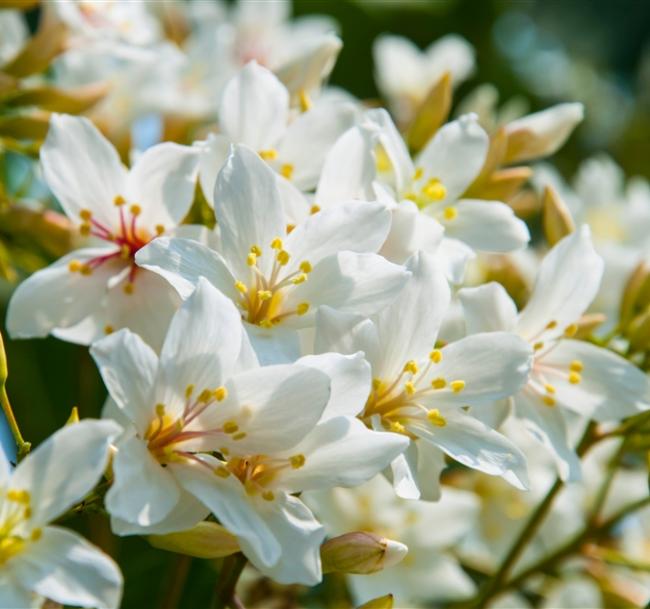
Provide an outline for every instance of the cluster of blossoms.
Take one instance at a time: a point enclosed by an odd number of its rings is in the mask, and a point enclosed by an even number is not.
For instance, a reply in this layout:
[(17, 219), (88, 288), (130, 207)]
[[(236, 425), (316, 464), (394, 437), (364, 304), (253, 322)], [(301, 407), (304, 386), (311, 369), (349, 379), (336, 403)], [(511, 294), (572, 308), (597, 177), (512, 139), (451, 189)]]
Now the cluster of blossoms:
[[(0, 455), (0, 607), (39, 607), (44, 599), (87, 607), (118, 607), (123, 580), (113, 560), (71, 532), (48, 524), (62, 515), (82, 511), (89, 497), (104, 506), (115, 536), (145, 535), (153, 545), (198, 557), (244, 556), (257, 572), (280, 584), (317, 585), (327, 571), (346, 573), (355, 603), (393, 594), (400, 606), (466, 600), (476, 593), (476, 573), (491, 576), (475, 606), (490, 604), (512, 568), (496, 571), (524, 522), (557, 476), (555, 495), (568, 482), (552, 516), (565, 524), (542, 528), (540, 545), (529, 545), (525, 568), (595, 521), (588, 512), (571, 514), (571, 507), (592, 497), (609, 460), (623, 455), (617, 444), (582, 462), (585, 444), (632, 429), (650, 407), (647, 347), (650, 342), (650, 269), (640, 265), (627, 286), (627, 322), (615, 323), (617, 303), (609, 307), (611, 325), (596, 333), (593, 310), (607, 266), (619, 225), (610, 223), (612, 200), (595, 203), (602, 167), (584, 167), (573, 195), (548, 168), (529, 166), (560, 148), (583, 116), (580, 104), (563, 104), (502, 123), (466, 102), (458, 116), (448, 121), (453, 88), (474, 72), (474, 50), (460, 37), (446, 37), (422, 52), (405, 39), (386, 35), (375, 46), (378, 82), (389, 108), (370, 108), (349, 94), (324, 86), (342, 44), (328, 19), (290, 20), (285, 2), (240, 2), (231, 10), (217, 4), (65, 1), (42, 6), (43, 18), (65, 33), (65, 49), (55, 60), (51, 76), (56, 86), (107, 86), (103, 96), (82, 116), (52, 112), (39, 153), (41, 177), (61, 207), (72, 238), (65, 256), (29, 276), (15, 289), (7, 309), (6, 328), (11, 339), (53, 336), (88, 347), (109, 394), (100, 420), (77, 421), (60, 430), (14, 467)], [(1, 69), (12, 75), (26, 34), (19, 13), (0, 10), (0, 28), (16, 35), (0, 41)], [(526, 197), (542, 199), (546, 246), (533, 246), (518, 204)], [(497, 260), (528, 286), (525, 298), (493, 273)], [(638, 216), (647, 219), (647, 185), (627, 194)], [(639, 248), (627, 248), (624, 269), (633, 272)], [(642, 553), (626, 530), (622, 546)], [(650, 599), (643, 579), (634, 599)], [(548, 598), (562, 599), (574, 589), (561, 588)], [(599, 593), (580, 579), (581, 593)], [(217, 548), (205, 555), (206, 538)], [(529, 604), (522, 596), (504, 602)], [(546, 593), (538, 581), (532, 594)]]

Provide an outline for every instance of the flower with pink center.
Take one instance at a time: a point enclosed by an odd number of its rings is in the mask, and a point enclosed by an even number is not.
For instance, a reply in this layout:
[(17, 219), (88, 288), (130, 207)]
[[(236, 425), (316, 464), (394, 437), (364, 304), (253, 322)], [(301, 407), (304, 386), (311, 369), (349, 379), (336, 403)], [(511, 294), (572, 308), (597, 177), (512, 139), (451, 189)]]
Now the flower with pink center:
[(78, 228), (87, 246), (68, 254), (52, 265), (34, 274), (17, 288), (9, 305), (7, 326), (11, 335), (18, 338), (41, 337), (51, 333), (65, 340), (85, 344), (125, 326), (138, 333), (155, 348), (159, 346), (168, 324), (180, 301), (174, 291), (156, 275), (136, 266), (135, 255), (142, 247), (160, 235), (176, 233), (193, 200), (197, 167), (197, 154), (192, 148), (169, 143), (154, 146), (141, 155), (130, 170), (123, 166), (115, 149), (87, 119), (62, 115), (53, 115), (48, 136), (40, 152), (44, 178), (68, 216)]

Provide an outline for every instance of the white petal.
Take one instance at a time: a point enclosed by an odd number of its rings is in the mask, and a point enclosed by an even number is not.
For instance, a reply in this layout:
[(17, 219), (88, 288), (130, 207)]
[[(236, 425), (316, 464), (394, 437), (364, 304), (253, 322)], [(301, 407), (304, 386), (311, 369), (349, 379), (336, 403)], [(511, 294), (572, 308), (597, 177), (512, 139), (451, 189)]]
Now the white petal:
[(406, 268), (411, 272), (411, 276), (393, 302), (378, 314), (375, 321), (383, 354), (382, 363), (373, 369), (373, 376), (381, 378), (393, 378), (401, 373), (406, 361), (426, 358), (435, 345), (439, 328), (450, 304), (450, 290), (445, 276), (431, 255), (420, 252), (407, 261)]
[(340, 252), (339, 254), (327, 257), (315, 266), (307, 281), (293, 289), (286, 305), (289, 310), (303, 302), (308, 302), (312, 310), (321, 305), (326, 305), (344, 312), (351, 312), (363, 315), (371, 315), (392, 302), (409, 277), (409, 273), (403, 267), (390, 263), (377, 254), (361, 254), (350, 252)]
[(45, 527), (39, 540), (30, 544), (29, 549), (18, 556), (19, 564), (15, 570), (25, 588), (31, 589), (43, 596), (61, 604), (104, 609), (116, 609), (119, 605), (122, 592), (123, 579), (118, 567), (110, 557), (75, 533), (59, 527)]
[(158, 364), (158, 358), (151, 348), (137, 335), (124, 329), (95, 342), (90, 351), (98, 367), (108, 391), (119, 408), (134, 424), (139, 433), (144, 434), (150, 421), (153, 385)]
[[(275, 174), (261, 158), (251, 150), (243, 146), (235, 146), (225, 165), (218, 176), (215, 188), (215, 211), (221, 231), (224, 257), (229, 260), (231, 268), (240, 276), (247, 277), (251, 270), (246, 263), (246, 257), (253, 245), (267, 249), (274, 238), (284, 236), (286, 229), (281, 197), (276, 182)], [(272, 261), (269, 255), (258, 258), (264, 272), (270, 271)]]
[(342, 313), (326, 306), (321, 306), (317, 312), (316, 321), (315, 352), (320, 353), (335, 351), (344, 354), (353, 354), (359, 351), (363, 352), (373, 368), (379, 362), (382, 352), (380, 348), (379, 339), (376, 327), (372, 321), (351, 313)]
[(44, 599), (31, 591), (25, 588), (12, 577), (10, 566), (4, 570), (7, 572), (0, 575), (0, 609), (39, 609), (42, 605)]
[(372, 186), (375, 175), (375, 160), (373, 151), (375, 143), (375, 135), (368, 129), (356, 126), (347, 130), (336, 142), (327, 155), (321, 174), (315, 197), (316, 203), (322, 207), (336, 204), (340, 202), (358, 199), (368, 201), (374, 200), (374, 192)]
[(74, 220), (79, 220), (80, 210), (89, 209), (102, 222), (112, 227), (117, 216), (115, 212), (114, 200), (117, 195), (125, 195), (127, 171), (122, 164), (115, 149), (87, 118), (57, 114), (50, 117), (50, 129), (40, 152), (41, 164), (46, 182), (59, 201), (69, 217)]
[[(513, 334), (502, 332), (492, 332), (472, 335), (449, 344), (442, 349), (442, 361), (432, 366), (429, 374), (431, 378), (441, 377), (449, 383), (455, 380), (462, 380), (466, 384), (458, 394), (448, 389), (441, 389), (426, 397), (426, 401), (435, 407), (435, 403), (454, 403), (458, 405), (477, 404), (485, 404), (512, 395), (518, 391), (527, 380), (532, 362), (532, 351), (529, 344)], [(500, 357), (494, 357), (497, 352)]]
[(397, 434), (371, 431), (357, 418), (337, 417), (320, 424), (299, 444), (291, 449), (292, 453), (303, 454), (306, 458), (305, 464), (300, 468), (285, 471), (278, 483), (283, 488), (290, 491), (312, 490), (338, 486), (357, 486), (368, 480), (390, 464), (393, 459), (408, 447), (408, 438)]
[(281, 325), (266, 329), (253, 324), (245, 323), (246, 335), (258, 361), (262, 366), (294, 362), (301, 354), (300, 337), (299, 332), (295, 329)]
[(445, 227), (446, 234), (450, 237), (463, 241), (475, 250), (493, 252), (507, 252), (523, 248), (528, 242), (531, 236), (525, 223), (514, 215), (512, 208), (505, 204), (497, 201), (486, 201), (463, 199), (456, 205), (457, 215), (454, 219), (449, 221), (439, 218)]
[(181, 411), (185, 404), (187, 387), (193, 385), (197, 394), (206, 389), (214, 389), (222, 385), (232, 372), (240, 352), (243, 330), (239, 313), (232, 302), (205, 279), (200, 278), (196, 289), (174, 316), (161, 351), (159, 373), (156, 381), (155, 402), (164, 404), (169, 413)]
[[(257, 510), (255, 500), (248, 495), (240, 481), (232, 475), (225, 479), (215, 475), (211, 469), (196, 463), (171, 464), (170, 467), (180, 484), (209, 508), (224, 526), (232, 533), (238, 537), (241, 546), (248, 558), (261, 566), (272, 566), (281, 557), (281, 548), (273, 533), (268, 527)], [(202, 457), (206, 463), (218, 466), (217, 460), (209, 457)]]
[(79, 272), (71, 272), (68, 266), (73, 260), (83, 265), (96, 257), (113, 253), (113, 249), (97, 249), (78, 250), (62, 258), (50, 266), (35, 273), (22, 283), (16, 289), (9, 304), (7, 315), (7, 329), (12, 338), (44, 337), (57, 327), (70, 327), (81, 321), (100, 307), (101, 299), (107, 288), (108, 279), (124, 266), (121, 262), (106, 262), (93, 271), (91, 275), (84, 275)]
[(98, 482), (107, 464), (109, 445), (122, 429), (113, 421), (85, 420), (58, 430), (18, 465), (13, 474), (11, 481), (12, 487), (29, 492), (31, 496), (32, 522), (36, 524), (50, 522), (84, 497)]
[(282, 549), (282, 557), (272, 566), (257, 565), (261, 572), (280, 584), (300, 584), (313, 587), (322, 580), (320, 553), (320, 546), (325, 537), (325, 530), (305, 504), (298, 498), (283, 493), (260, 507), (260, 514), (278, 541)]
[(128, 177), (128, 195), (131, 201), (140, 205), (142, 211), (138, 219), (138, 225), (147, 227), (154, 235), (158, 225), (168, 230), (179, 224), (187, 214), (194, 198), (199, 158), (196, 148), (166, 142), (147, 149), (137, 160)]
[(105, 498), (105, 505), (111, 516), (143, 526), (155, 524), (167, 517), (179, 501), (180, 491), (177, 484), (166, 468), (156, 461), (147, 448), (146, 443), (139, 438), (133, 436), (119, 443), (118, 451), (113, 460), (114, 480)]
[(292, 182), (300, 189), (305, 191), (314, 189), (318, 182), (325, 160), (326, 155), (333, 146), (337, 138), (346, 130), (352, 126), (355, 115), (355, 109), (352, 104), (342, 103), (330, 103), (324, 102), (316, 105), (311, 109), (295, 118), (288, 128), (278, 149), (278, 157), (282, 163), (288, 163), (294, 167), (291, 178)]
[(236, 281), (229, 270), (220, 254), (200, 243), (188, 239), (161, 237), (152, 241), (136, 253), (136, 261), (139, 265), (162, 276), (173, 286), (183, 299), (188, 298), (198, 284), (200, 277), (204, 277), (219, 290), (232, 299), (237, 299), (238, 293), (234, 286)]
[[(650, 379), (634, 365), (611, 351), (583, 341), (563, 340), (543, 358), (543, 363), (556, 369), (560, 375), (548, 376), (548, 381), (554, 384), (557, 390), (557, 400), (567, 407), (598, 421), (611, 421), (635, 415), (650, 408)], [(569, 366), (574, 360), (580, 361), (583, 367), (579, 384), (571, 384), (567, 378)]]
[(491, 282), (474, 288), (463, 288), (458, 293), (463, 309), (467, 333), (472, 334), (481, 332), (502, 331), (513, 331), (517, 321), (517, 309), (515, 304), (501, 284), (495, 282)]
[(523, 336), (528, 338), (537, 335), (545, 329), (549, 323), (555, 322), (555, 328), (549, 335), (560, 335), (569, 324), (576, 322), (592, 301), (598, 291), (603, 271), (603, 260), (595, 251), (591, 241), (589, 227), (585, 226), (564, 238), (554, 246), (544, 259), (540, 267), (531, 297), (520, 315), (517, 331)]
[(288, 121), (289, 97), (287, 90), (271, 71), (258, 65), (255, 61), (251, 61), (242, 68), (225, 86), (219, 110), (219, 123), (222, 130), (232, 141), (244, 144), (258, 151), (274, 148), (285, 129)]
[[(314, 266), (325, 257), (345, 250), (362, 253), (367, 252), (374, 253), (380, 248), (389, 231), (391, 218), (390, 212), (380, 203), (348, 202), (312, 215), (303, 223), (295, 228), (286, 239), (285, 247), (292, 257), (292, 265), (296, 267), (301, 261), (306, 260)], [(291, 271), (293, 267), (288, 267), (286, 271)]]
[(556, 464), (559, 475), (563, 481), (568, 482), (578, 481), (582, 478), (580, 460), (570, 445), (565, 421), (561, 409), (547, 406), (539, 400), (533, 400), (526, 392), (522, 392), (514, 398), (516, 416), (522, 419), (526, 427), (533, 437), (540, 442), (553, 458)]
[(427, 86), (423, 81), (425, 73), (424, 57), (419, 48), (407, 38), (391, 35), (379, 35), (373, 45), (373, 56), (377, 72), (376, 76), (379, 89), (389, 96), (404, 95), (415, 92), (421, 92), (425, 95)]
[(297, 364), (312, 367), (323, 372), (329, 376), (331, 381), (331, 389), (330, 398), (326, 408), (321, 417), (321, 422), (337, 416), (347, 416), (354, 417), (363, 409), (371, 389), (371, 371), (370, 366), (360, 351), (352, 355), (343, 355), (339, 353), (325, 353), (318, 355), (308, 355), (297, 360)]
[(417, 159), (416, 166), (423, 168), (426, 178), (436, 178), (440, 180), (446, 189), (446, 198), (440, 202), (457, 200), (478, 174), (482, 167), (487, 153), (489, 140), (487, 134), (480, 126), (475, 115), (465, 115), (443, 126), (427, 144)]
[(418, 484), (417, 474), (418, 454), (418, 445), (423, 443), (418, 443), (414, 441), (410, 441), (408, 447), (402, 454), (397, 456), (390, 464), (390, 469), (385, 471), (385, 474), (392, 483), (396, 495), (401, 498), (406, 499), (420, 499), (421, 493)]
[(218, 174), (224, 165), (230, 153), (231, 141), (228, 137), (220, 134), (209, 134), (206, 140), (202, 142), (195, 143), (200, 155), (199, 162), (199, 180), (203, 194), (210, 206), (214, 208), (214, 192)]
[(432, 82), (436, 81), (448, 70), (451, 74), (455, 85), (467, 79), (473, 72), (475, 68), (475, 51), (471, 44), (463, 38), (454, 34), (449, 34), (440, 38), (426, 48), (426, 52), (428, 72)]
[[(440, 479), (442, 472), (446, 467), (445, 453), (436, 446), (428, 442), (415, 442), (417, 449), (417, 485), (420, 491), (420, 498), (424, 501), (436, 501), (440, 500), (442, 493)], [(449, 493), (449, 488), (445, 488), (444, 493), (446, 497)]]
[(431, 425), (425, 422), (409, 423), (407, 429), (422, 439), (433, 443), (457, 461), (469, 467), (494, 476), (500, 476), (517, 488), (524, 490), (528, 488), (526, 460), (522, 452), (506, 437), (491, 429), (473, 417), (466, 414), (460, 409), (444, 410), (446, 425), (441, 427)]
[(300, 440), (316, 426), (329, 400), (330, 392), (330, 380), (326, 373), (305, 366), (293, 365), (275, 365), (242, 372), (232, 378), (225, 384), (229, 395), (212, 413), (219, 418), (221, 410), (234, 415), (224, 415), (235, 421), (246, 437), (239, 440), (224, 439), (220, 441), (236, 455), (267, 454), (295, 446)]
[(469, 261), (475, 258), (475, 254), (473, 250), (461, 241), (444, 236), (436, 252), (436, 254), (441, 264), (445, 269), (448, 280), (453, 284), (460, 284), (463, 282), (467, 265)]
[(379, 253), (392, 262), (403, 264), (410, 256), (418, 251), (424, 251), (436, 254), (443, 238), (444, 228), (435, 218), (420, 212), (416, 205), (411, 201), (406, 200), (395, 205), (390, 208), (392, 220), (390, 231)]

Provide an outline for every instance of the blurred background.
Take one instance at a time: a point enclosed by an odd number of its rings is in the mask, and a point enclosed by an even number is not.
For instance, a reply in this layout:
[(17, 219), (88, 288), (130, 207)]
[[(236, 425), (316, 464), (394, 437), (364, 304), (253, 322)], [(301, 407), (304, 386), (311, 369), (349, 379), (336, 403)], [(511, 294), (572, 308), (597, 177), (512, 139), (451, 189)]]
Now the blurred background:
[[(477, 68), (473, 77), (462, 84), (455, 95), (456, 103), (479, 84), (492, 83), (498, 92), (500, 104), (515, 104), (524, 111), (534, 111), (562, 101), (581, 101), (586, 107), (586, 119), (553, 161), (566, 180), (572, 176), (583, 159), (605, 151), (630, 175), (650, 176), (650, 2), (639, 0), (504, 1), (500, 0), (335, 0), (294, 0), (294, 15), (326, 14), (338, 22), (344, 45), (329, 83), (344, 88), (361, 99), (378, 101), (372, 57), (372, 42), (381, 33), (404, 35), (423, 48), (447, 33), (456, 33), (467, 39), (476, 49)], [(24, 437), (36, 444), (66, 422), (72, 407), (77, 405), (81, 417), (98, 416), (106, 393), (86, 349), (52, 339), (5, 342), (10, 370), (8, 391)], [(124, 607), (165, 607), (174, 581), (166, 582), (165, 571), (176, 572), (179, 567), (173, 555), (144, 551), (149, 546), (141, 539), (120, 540), (119, 554), (126, 558), (137, 548), (138, 562), (123, 561), (127, 583)], [(193, 606), (213, 585), (214, 575), (206, 561), (186, 562), (192, 570), (192, 586), (187, 586), (182, 606)], [(101, 546), (119, 543), (109, 535), (106, 520), (87, 517), (84, 531)], [(2, 305), (5, 309), (12, 285), (2, 282)], [(38, 21), (38, 8), (27, 13), (32, 28)], [(5, 176), (16, 182), (20, 175)]]

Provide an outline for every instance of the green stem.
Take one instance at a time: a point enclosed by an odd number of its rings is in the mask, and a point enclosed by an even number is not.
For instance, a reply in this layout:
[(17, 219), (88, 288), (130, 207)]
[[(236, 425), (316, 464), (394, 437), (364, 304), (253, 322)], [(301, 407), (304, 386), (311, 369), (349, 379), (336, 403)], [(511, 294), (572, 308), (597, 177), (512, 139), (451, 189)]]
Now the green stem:
[(180, 602), (187, 578), (191, 567), (192, 557), (179, 554), (176, 559), (172, 568), (169, 581), (160, 605), (160, 609), (175, 609), (180, 606)]
[(215, 587), (212, 609), (225, 609), (229, 607), (232, 609), (240, 609), (241, 603), (235, 598), (235, 589), (240, 576), (247, 562), (246, 558), (241, 552), (230, 556), (224, 559), (223, 566), (219, 578)]
[[(493, 577), (487, 581), (474, 606), (477, 609), (484, 609), (492, 598), (501, 591), (513, 567), (529, 543), (533, 539), (552, 505), (555, 498), (564, 486), (564, 482), (558, 477), (541, 502), (535, 509), (504, 559), (501, 565)], [(594, 442), (594, 435), (595, 423), (589, 423), (576, 450), (577, 454), (581, 457)]]
[(19, 462), (29, 451), (31, 447), (30, 443), (25, 441), (21, 433), (10, 403), (6, 388), (6, 383), (8, 376), (8, 368), (6, 354), (1, 333), (0, 334), (0, 403), (17, 447), (17, 458)]

